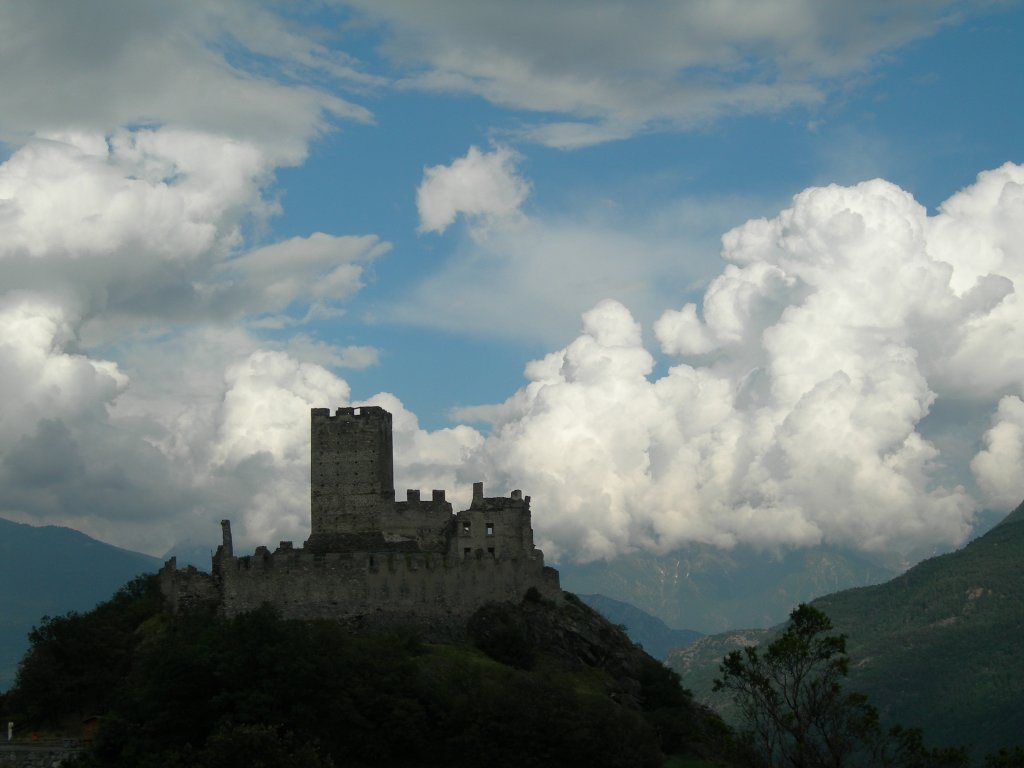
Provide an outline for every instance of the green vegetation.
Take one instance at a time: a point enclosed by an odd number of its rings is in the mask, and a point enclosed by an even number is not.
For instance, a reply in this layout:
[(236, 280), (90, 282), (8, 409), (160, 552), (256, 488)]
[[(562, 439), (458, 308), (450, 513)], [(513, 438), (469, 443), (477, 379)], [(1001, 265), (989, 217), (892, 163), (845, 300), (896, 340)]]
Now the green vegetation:
[(844, 691), (842, 684), (849, 670), (845, 635), (831, 634), (832, 623), (824, 613), (804, 604), (793, 611), (787, 629), (762, 652), (756, 646), (730, 652), (720, 666), (721, 677), (715, 681), (715, 690), (730, 692), (739, 706), (746, 729), (743, 736), (752, 754), (772, 768), (911, 768), (968, 766), (967, 753), (959, 749), (930, 750), (924, 747), (920, 732), (893, 727), (886, 731), (880, 724), (878, 712), (863, 695)]
[[(139, 578), (92, 612), (48, 619), (32, 633), (32, 648), (20, 666), (16, 685), (0, 703), (0, 715), (17, 723), (21, 733), (32, 727), (55, 734), (74, 733), (84, 718), (99, 715), (101, 724), (92, 749), (78, 760), (80, 768), (111, 766), (148, 768), (254, 766), (521, 766), (661, 766), (670, 754), (684, 760), (676, 765), (709, 765), (702, 756), (719, 752), (728, 734), (718, 720), (693, 704), (671, 672), (634, 648), (621, 632), (573, 599), (558, 607), (536, 599), (517, 606), (498, 606), (476, 620), (475, 645), (431, 645), (404, 634), (352, 634), (334, 622), (286, 622), (268, 608), (228, 620), (200, 613), (172, 617), (162, 612), (155, 577)], [(601, 656), (597, 664), (578, 659)], [(630, 675), (628, 686), (616, 675)]]
[(13, 684), (19, 661), (28, 649), (27, 636), (42, 614), (61, 614), (69, 610), (88, 610), (105, 600), (128, 580), (139, 574), (155, 571), (160, 565), (160, 560), (102, 543), (70, 529), (52, 526), (34, 527), (0, 518), (0, 584), (7, 585), (0, 593), (0, 692)]
[[(851, 661), (846, 688), (865, 695), (878, 709), (883, 724), (901, 723), (921, 727), (928, 742), (940, 746), (967, 746), (978, 762), (987, 753), (1024, 746), (1019, 714), (1024, 711), (1024, 632), (1024, 504), (993, 529), (957, 552), (928, 559), (886, 584), (838, 592), (809, 603), (829, 616), (837, 631), (844, 634)], [(727, 697), (712, 693), (712, 682), (724, 654), (747, 645), (768, 643), (784, 629), (778, 626), (775, 630), (735, 632), (705, 638), (669, 656), (668, 662), (699, 701), (709, 704), (730, 721), (739, 720)]]
[(1024, 709), (1024, 589), (1024, 504), (993, 529), (955, 553), (929, 559), (884, 585), (839, 593), (814, 601), (813, 605), (827, 613), (839, 630), (848, 634), (850, 655), (856, 662), (850, 674), (850, 686), (878, 702), (884, 720), (920, 724), (935, 743), (970, 746), (976, 755), (1024, 745), (1019, 715)]

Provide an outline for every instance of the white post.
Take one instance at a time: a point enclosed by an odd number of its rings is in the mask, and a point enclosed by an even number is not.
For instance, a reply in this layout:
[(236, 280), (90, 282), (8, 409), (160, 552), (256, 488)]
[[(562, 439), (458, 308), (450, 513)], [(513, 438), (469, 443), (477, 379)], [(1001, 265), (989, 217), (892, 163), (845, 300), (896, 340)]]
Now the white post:
[(7, 724), (7, 741), (10, 742), (12, 741), (14, 724), (11, 720)]

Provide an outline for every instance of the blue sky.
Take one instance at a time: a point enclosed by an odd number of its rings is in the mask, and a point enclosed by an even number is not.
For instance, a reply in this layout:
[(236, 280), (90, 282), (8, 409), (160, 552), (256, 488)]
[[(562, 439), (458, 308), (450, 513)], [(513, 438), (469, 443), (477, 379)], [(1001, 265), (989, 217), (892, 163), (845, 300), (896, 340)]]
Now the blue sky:
[[(380, 232), (394, 247), (374, 268), (375, 281), (354, 298), (350, 317), (317, 331), (328, 338), (372, 340), (382, 353), (381, 364), (346, 376), (362, 392), (393, 391), (416, 412), (424, 427), (446, 427), (452, 406), (499, 401), (508, 396), (525, 362), (548, 351), (544, 344), (527, 335), (496, 340), (474, 332), (437, 334), (382, 319), (368, 326), (359, 319), (386, 316), (386, 305), (403, 295), (403, 287), (428, 275), (459, 246), (465, 232), (457, 225), (443, 234), (418, 234), (415, 192), (425, 167), (452, 162), (473, 145), (485, 150), (499, 142), (521, 154), (520, 169), (532, 186), (525, 208), (540, 215), (580, 221), (584, 227), (596, 207), (606, 209), (627, 227), (643, 226), (648, 213), (681, 200), (723, 201), (722, 219), (702, 233), (692, 224), (675, 235), (681, 240), (701, 235), (707, 247), (705, 269), (677, 286), (692, 299), (717, 271), (717, 237), (752, 216), (772, 215), (799, 191), (814, 184), (850, 184), (877, 176), (897, 184), (931, 209), (974, 180), (977, 172), (1019, 159), (1024, 117), (1005, 100), (1024, 91), (1024, 68), (1014, 40), (1023, 18), (1019, 5), (972, 15), (933, 34), (886, 52), (882, 60), (836, 90), (823, 104), (797, 107), (777, 113), (724, 118), (683, 131), (658, 131), (571, 151), (502, 139), (518, 125), (537, 118), (529, 111), (497, 107), (481, 97), (455, 93), (378, 92), (364, 104), (374, 112), (374, 124), (342, 126), (313, 145), (308, 162), (277, 173), (284, 213), (270, 225), (276, 237), (300, 236), (311, 231)], [(442, 387), (404, 381), (406, 370), (434, 365), (452, 373)], [(395, 67), (374, 52), (379, 33), (352, 50), (378, 71), (396, 75)], [(567, 341), (578, 330), (577, 323), (551, 328), (550, 341)], [(575, 316), (590, 307), (565, 297)]]
[(0, 515), (25, 522), (67, 524), (116, 543), (157, 554), (232, 517), (243, 541), (302, 540), (308, 521), (308, 407), (378, 402), (396, 412), (397, 485), (447, 488), (458, 501), (478, 478), (499, 494), (518, 486), (534, 496), (539, 540), (557, 557), (611, 557), (637, 549), (670, 550), (692, 541), (784, 547), (831, 542), (879, 551), (920, 552), (961, 543), (982, 511), (1016, 505), (1024, 447), (1024, 359), (1015, 286), (1024, 275), (1020, 242), (1024, 7), (1019, 3), (905, 2), (680, 3), (318, 2), (102, 3), (94, 9), (16, 0), (0, 12), (0, 360), (3, 364)]

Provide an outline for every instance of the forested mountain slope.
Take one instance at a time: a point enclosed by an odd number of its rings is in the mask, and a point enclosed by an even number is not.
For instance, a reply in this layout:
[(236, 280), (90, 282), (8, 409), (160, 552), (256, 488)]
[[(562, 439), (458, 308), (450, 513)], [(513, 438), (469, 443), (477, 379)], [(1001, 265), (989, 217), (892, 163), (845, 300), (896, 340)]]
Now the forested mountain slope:
[[(1024, 504), (987, 533), (953, 553), (930, 558), (884, 584), (839, 592), (815, 599), (811, 604), (830, 616), (837, 631), (848, 634), (847, 648), (852, 662), (847, 688), (865, 693), (889, 721), (923, 728), (929, 742), (938, 745), (966, 745), (977, 754), (1024, 743)], [(764, 642), (773, 632), (729, 632), (705, 638), (670, 655), (669, 663), (698, 698), (723, 711), (727, 702), (709, 690), (722, 654), (744, 643)]]

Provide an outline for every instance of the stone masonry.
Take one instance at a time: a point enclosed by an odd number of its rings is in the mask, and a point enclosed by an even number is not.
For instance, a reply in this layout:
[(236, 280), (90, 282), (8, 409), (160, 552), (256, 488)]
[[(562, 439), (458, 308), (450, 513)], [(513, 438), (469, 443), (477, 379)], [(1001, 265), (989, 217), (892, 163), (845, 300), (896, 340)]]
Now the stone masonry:
[(273, 552), (261, 545), (252, 556), (235, 556), (229, 521), (222, 521), (222, 543), (215, 553), (209, 575), (194, 568), (178, 569), (174, 557), (160, 571), (161, 587), (173, 612), (210, 604), (229, 617), (271, 604), (287, 619), (331, 619), (370, 626), (416, 625), (432, 636), (457, 634), (477, 609), (490, 602), (519, 602), (531, 588), (550, 599), (561, 599), (558, 572), (544, 565), (542, 552), (534, 546), (529, 497), (514, 489), (508, 497), (484, 497), (483, 483), (474, 483), (470, 509), (454, 513), (444, 491), (436, 490), (425, 500), (417, 489), (407, 491), (405, 501), (395, 501), (391, 414), (379, 407), (311, 410), (311, 535), (302, 548), (284, 541)]

